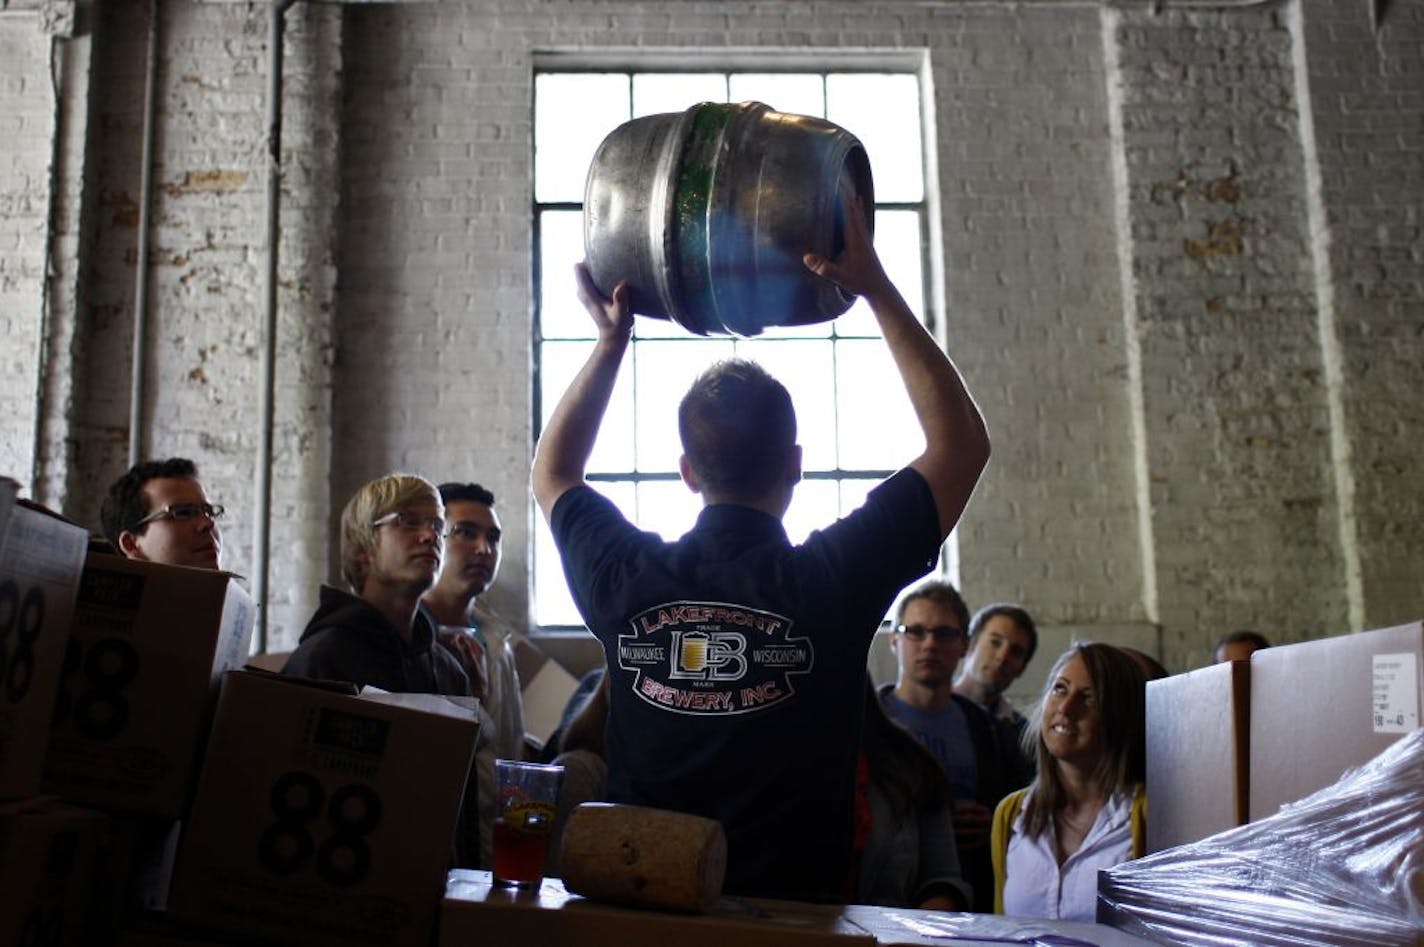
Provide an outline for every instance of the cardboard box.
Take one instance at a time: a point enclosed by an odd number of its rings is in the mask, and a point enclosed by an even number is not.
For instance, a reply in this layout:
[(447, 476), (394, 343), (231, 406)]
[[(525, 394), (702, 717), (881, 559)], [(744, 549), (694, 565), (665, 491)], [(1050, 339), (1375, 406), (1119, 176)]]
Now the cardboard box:
[(1146, 783), (1148, 796), (1147, 849), (1149, 853), (1205, 838), (1246, 823), (1249, 791), (1250, 699), (1251, 662), (1236, 661), (1214, 665), (1149, 682), (1146, 691)]
[(1335, 783), (1346, 769), (1366, 763), (1420, 723), (1421, 662), (1424, 658), (1424, 624), (1414, 622), (1407, 625), (1269, 648), (1252, 654), (1249, 816), (1252, 821), (1274, 814), (1280, 807)]
[(112, 813), (110, 817), (110, 841), (101, 858), (98, 868), (100, 894), (95, 906), (96, 915), (111, 931), (130, 919), (152, 912), (161, 912), (166, 909), (181, 828), (180, 821), (158, 816)]
[(95, 865), (106, 835), (106, 820), (103, 814), (65, 804), (50, 797), (0, 804), (0, 944), (40, 944), (58, 946), (87, 944), (86, 925), (94, 892)]
[(54, 709), (54, 726), (44, 778), (45, 788), (76, 802), (106, 809), (180, 817), (189, 798), (219, 679), (224, 670), (241, 665), (247, 659), (254, 620), (254, 602), (235, 577), (227, 573), (158, 564), (91, 552), (80, 580), (63, 679)]
[(558, 726), (565, 707), (578, 686), (578, 680), (556, 661), (522, 636), (515, 636), (512, 640), (517, 672), (521, 683), (523, 714), (526, 735), (543, 745)]
[(709, 915), (690, 915), (615, 906), (590, 901), (569, 893), (558, 879), (545, 879), (538, 891), (520, 892), (494, 886), (489, 872), (480, 871), (452, 871), (440, 917), (440, 947), (468, 947), (479, 944), (559, 945), (563, 947), (668, 947), (728, 947), (869, 947), (877, 942), (870, 934), (844, 918), (842, 907), (724, 897)]
[(355, 695), (349, 690), (247, 670), (226, 674), (194, 805), (183, 832), (169, 910), (180, 921), (287, 944), (318, 945), (428, 945), (441, 903), (461, 799), (479, 727), (469, 712), (431, 695)]
[(0, 799), (32, 797), (40, 791), (46, 749), (50, 740), (50, 724), (88, 536), (82, 528), (17, 504), (12, 499), (0, 508)]

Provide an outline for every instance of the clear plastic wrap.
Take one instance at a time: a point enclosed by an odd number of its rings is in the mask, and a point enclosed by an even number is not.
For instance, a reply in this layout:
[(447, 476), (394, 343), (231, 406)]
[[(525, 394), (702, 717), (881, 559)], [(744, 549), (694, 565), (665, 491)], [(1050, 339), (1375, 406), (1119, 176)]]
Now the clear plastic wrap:
[(1117, 866), (1100, 874), (1098, 920), (1168, 945), (1328, 945), (1338, 947), (1361, 945), (1424, 945), (1424, 730), (1415, 730), (1368, 763), (1347, 773), (1334, 784), (1251, 824)]

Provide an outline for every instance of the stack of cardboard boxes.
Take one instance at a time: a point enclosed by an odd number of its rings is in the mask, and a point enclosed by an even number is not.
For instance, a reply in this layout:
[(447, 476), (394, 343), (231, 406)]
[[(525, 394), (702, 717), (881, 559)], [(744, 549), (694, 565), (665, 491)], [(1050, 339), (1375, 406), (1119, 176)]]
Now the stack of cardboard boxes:
[(1147, 688), (1148, 851), (1154, 852), (1197, 840), (1272, 815), (1282, 806), (1335, 783), (1345, 770), (1366, 763), (1420, 724), (1420, 683), (1424, 665), (1424, 622), (1258, 650), (1249, 660), (1220, 664), (1150, 682)]
[(12, 488), (0, 483), (0, 943), (80, 943), (94, 863), (102, 836), (102, 817), (39, 796), (52, 715), (87, 538), (84, 530), (18, 505)]
[[(1376, 845), (1384, 851), (1415, 846), (1424, 834), (1424, 818), (1416, 817), (1369, 830), (1349, 828), (1329, 805), (1285, 807), (1323, 790), (1334, 792), (1345, 774), (1375, 760), (1420, 726), (1421, 681), (1424, 677), (1424, 624), (1416, 623), (1255, 651), (1250, 660), (1214, 666), (1149, 683), (1147, 690), (1148, 850), (1165, 854), (1101, 876), (1099, 918), (1141, 933), (1148, 917), (1210, 943), (1222, 919), (1205, 917), (1195, 890), (1205, 888), (1254, 906), (1251, 916), (1241, 915), (1237, 926), (1272, 923), (1272, 911), (1283, 916), (1297, 908), (1289, 891), (1305, 892), (1318, 872), (1302, 859), (1304, 876), (1267, 893), (1254, 888), (1267, 868), (1276, 873), (1291, 867), (1276, 860), (1256, 871), (1248, 867), (1265, 851), (1292, 851), (1314, 839), (1332, 839), (1331, 868), (1343, 871), (1334, 894), (1364, 904), (1379, 885), (1367, 872)], [(1297, 931), (1290, 943), (1345, 943), (1351, 935), (1344, 921), (1321, 942)], [(1193, 889), (1174, 893), (1173, 878), (1192, 876)], [(1358, 878), (1347, 870), (1351, 858), (1361, 865)], [(1311, 910), (1317, 902), (1301, 894), (1301, 906)]]
[(0, 943), (142, 947), (250, 943), (428, 945), (441, 903), (456, 819), (478, 727), (470, 711), (428, 697), (357, 696), (349, 686), (334, 689), (243, 670), (250, 647), (255, 605), (237, 577), (225, 573), (160, 565), (89, 551), (86, 530), (15, 501), (9, 489), (0, 492)]
[(0, 900), (0, 942), (87, 944), (107, 940), (126, 917), (163, 904), (182, 817), (189, 802), (219, 675), (246, 660), (253, 623), (253, 604), (234, 576), (140, 562), (88, 550), (88, 532), (41, 510), (13, 502), (0, 512), (0, 675), (6, 692), (0, 700)]

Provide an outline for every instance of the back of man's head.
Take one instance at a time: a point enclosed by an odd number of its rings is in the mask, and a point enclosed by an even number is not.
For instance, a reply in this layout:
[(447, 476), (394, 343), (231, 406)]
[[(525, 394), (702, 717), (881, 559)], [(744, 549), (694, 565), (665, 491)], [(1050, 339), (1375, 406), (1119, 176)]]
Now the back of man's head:
[(1247, 629), (1239, 629), (1224, 634), (1218, 641), (1213, 651), (1214, 660), (1219, 663), (1227, 660), (1248, 658), (1255, 651), (1270, 647), (1270, 642), (1264, 635), (1256, 631)]
[(454, 502), (474, 502), (493, 508), (495, 504), (494, 493), (477, 483), (444, 482), (439, 485), (438, 490), (442, 503), (447, 507)]
[(342, 512), (340, 552), (343, 577), (352, 591), (359, 595), (364, 587), (366, 572), (361, 553), (370, 554), (375, 548), (377, 537), (376, 520), (407, 505), (428, 501), (443, 509), (439, 492), (431, 482), (417, 475), (395, 473), (365, 483), (349, 500)]
[(900, 624), (908, 607), (912, 602), (922, 599), (932, 602), (950, 610), (958, 622), (962, 631), (967, 629), (970, 623), (970, 612), (964, 599), (955, 587), (947, 581), (934, 579), (926, 581), (915, 587), (902, 597), (897, 608), (896, 624)]
[(115, 549), (120, 548), (119, 533), (135, 529), (140, 521), (150, 513), (143, 489), (150, 480), (162, 478), (197, 479), (197, 467), (193, 461), (185, 458), (174, 457), (165, 459), (147, 461), (136, 464), (112, 483), (102, 504), (100, 513), (101, 527), (105, 536)]
[(756, 363), (741, 359), (721, 360), (702, 373), (693, 383), (679, 405), (678, 422), (683, 451), (705, 494), (728, 500), (749, 502), (761, 499), (786, 475), (784, 460), (796, 443), (796, 416), (790, 395), (784, 386)]

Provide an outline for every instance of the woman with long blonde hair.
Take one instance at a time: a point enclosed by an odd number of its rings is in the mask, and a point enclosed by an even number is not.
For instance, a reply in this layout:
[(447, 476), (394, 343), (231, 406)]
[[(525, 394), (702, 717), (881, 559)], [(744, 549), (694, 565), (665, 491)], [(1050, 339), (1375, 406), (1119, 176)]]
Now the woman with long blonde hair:
[(1054, 663), (1042, 696), (1025, 729), (1025, 740), (1037, 759), (1038, 773), (1030, 787), (1005, 798), (996, 809), (991, 835), (996, 912), (1018, 916), (1093, 921), (1096, 914), (1097, 872), (1143, 854), (1145, 831), (1145, 677), (1139, 665), (1122, 650), (1102, 643), (1076, 644)]

